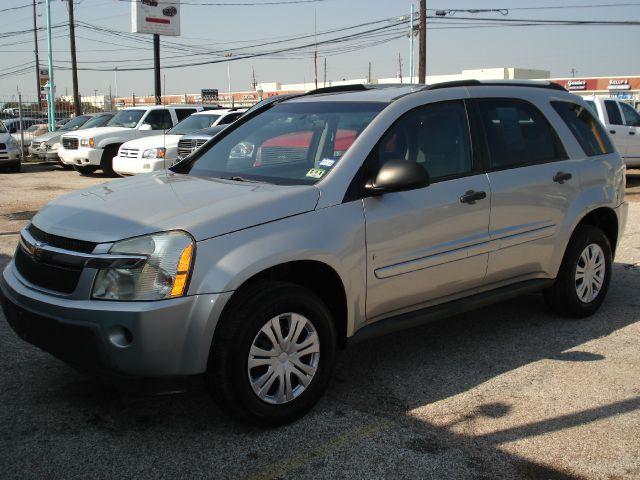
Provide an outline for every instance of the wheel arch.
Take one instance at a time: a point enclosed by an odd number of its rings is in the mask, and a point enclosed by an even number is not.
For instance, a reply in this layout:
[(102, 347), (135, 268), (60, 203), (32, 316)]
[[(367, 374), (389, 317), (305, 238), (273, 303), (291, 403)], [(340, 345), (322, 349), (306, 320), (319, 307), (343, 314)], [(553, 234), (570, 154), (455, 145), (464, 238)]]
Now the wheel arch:
[[(296, 260), (283, 263), (264, 269), (245, 280), (235, 291), (226, 304), (221, 314), (221, 319), (234, 303), (234, 299), (241, 298), (243, 293), (261, 281), (282, 281), (302, 286), (314, 292), (323, 302), (330, 311), (336, 329), (338, 345), (342, 348), (346, 345), (348, 317), (348, 310), (345, 286), (339, 274), (328, 264), (315, 260)], [(214, 343), (218, 328), (214, 333)]]
[(614, 210), (608, 207), (599, 207), (589, 212), (580, 220), (576, 226), (585, 225), (590, 225), (599, 228), (607, 237), (610, 243), (612, 251), (612, 254), (615, 254), (619, 232), (618, 218)]

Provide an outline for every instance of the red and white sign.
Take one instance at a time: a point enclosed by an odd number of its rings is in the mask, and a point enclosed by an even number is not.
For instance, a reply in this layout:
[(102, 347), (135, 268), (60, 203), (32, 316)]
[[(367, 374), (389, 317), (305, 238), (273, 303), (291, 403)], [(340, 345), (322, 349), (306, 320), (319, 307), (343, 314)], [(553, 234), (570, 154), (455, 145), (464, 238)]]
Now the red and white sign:
[(630, 85), (628, 80), (626, 79), (611, 79), (609, 82), (608, 89), (611, 90), (628, 90), (630, 89)]
[(586, 80), (568, 80), (565, 87), (569, 91), (586, 90), (587, 83)]
[(138, 33), (157, 34), (161, 35), (180, 36), (180, 0), (174, 0), (170, 1), (164, 0), (132, 0), (132, 33)]

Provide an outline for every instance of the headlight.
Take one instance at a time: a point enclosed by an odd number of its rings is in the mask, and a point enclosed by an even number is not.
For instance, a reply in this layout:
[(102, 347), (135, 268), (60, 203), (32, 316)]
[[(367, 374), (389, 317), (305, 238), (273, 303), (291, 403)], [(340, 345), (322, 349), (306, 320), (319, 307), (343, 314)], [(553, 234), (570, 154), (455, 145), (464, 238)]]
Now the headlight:
[(48, 148), (51, 150), (57, 150), (61, 148), (61, 144), (62, 143), (59, 142), (55, 143)]
[(83, 137), (85, 138), (81, 138), (80, 144), (82, 145), (80, 146), (86, 146), (93, 147), (94, 145), (94, 138), (90, 137)]
[(143, 151), (142, 158), (153, 159), (164, 158), (166, 153), (166, 149), (164, 148), (154, 148), (152, 149), (148, 149)]
[(240, 158), (251, 157), (255, 148), (254, 144), (247, 142), (241, 142), (233, 147), (230, 152), (230, 156), (233, 157)]
[(99, 270), (93, 289), (92, 297), (96, 299), (128, 301), (135, 300), (157, 300), (182, 296), (186, 293), (186, 289), (193, 262), (195, 245), (192, 237), (183, 231), (172, 231), (137, 237), (117, 242), (111, 247), (109, 253), (120, 254), (145, 255), (147, 259), (140, 265), (134, 268), (108, 268)]
[(12, 147), (19, 148), (20, 146), (20, 142), (16, 139), (13, 137), (11, 137), (10, 139), (10, 143), (14, 146)]

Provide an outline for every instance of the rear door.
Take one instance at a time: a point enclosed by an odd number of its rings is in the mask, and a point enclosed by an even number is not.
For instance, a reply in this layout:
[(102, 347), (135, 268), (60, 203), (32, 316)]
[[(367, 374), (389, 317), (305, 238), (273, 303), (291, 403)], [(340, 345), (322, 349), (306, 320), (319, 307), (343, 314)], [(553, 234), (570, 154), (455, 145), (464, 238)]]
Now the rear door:
[(568, 158), (556, 133), (544, 115), (533, 104), (523, 100), (510, 98), (487, 98), (473, 101), (485, 137), (488, 175), (492, 191), (490, 224), (491, 250), (485, 284), (488, 289), (500, 282), (508, 283), (549, 275), (550, 264), (565, 215), (578, 193), (579, 178), (577, 165)]
[(457, 296), (473, 293), (482, 282), (486, 273), (490, 197), (489, 184), (486, 176), (474, 160), (465, 103), (461, 100), (430, 104), (412, 110), (399, 119), (382, 138), (367, 161), (373, 173), (387, 161), (400, 159), (421, 164), (430, 175), (431, 184), (424, 188), (403, 192), (395, 192), (364, 199), (367, 246), (367, 294), (366, 305), (368, 321), (375, 321), (384, 317), (442, 302)]
[(633, 107), (626, 103), (620, 101), (619, 105), (621, 109), (626, 127), (627, 127), (626, 136), (627, 137), (626, 146), (625, 157), (632, 158), (640, 160), (640, 115)]

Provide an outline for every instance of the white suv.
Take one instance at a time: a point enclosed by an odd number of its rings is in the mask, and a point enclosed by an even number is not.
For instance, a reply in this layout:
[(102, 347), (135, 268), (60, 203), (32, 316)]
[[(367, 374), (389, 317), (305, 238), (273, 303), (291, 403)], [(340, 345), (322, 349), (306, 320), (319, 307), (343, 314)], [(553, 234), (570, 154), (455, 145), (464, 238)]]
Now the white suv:
[(62, 146), (57, 153), (64, 164), (73, 166), (75, 170), (82, 174), (90, 174), (101, 168), (106, 175), (113, 175), (112, 159), (117, 153), (120, 146), (127, 141), (156, 134), (167, 130), (176, 125), (179, 121), (197, 111), (201, 111), (204, 107), (192, 105), (183, 106), (145, 106), (126, 108), (117, 113), (105, 127), (100, 127), (67, 134), (61, 137)]
[(177, 159), (178, 154), (177, 149), (179, 140), (183, 135), (216, 125), (222, 125), (231, 123), (240, 116), (247, 109), (222, 109), (218, 110), (208, 110), (194, 113), (169, 130), (164, 134), (141, 138), (126, 142), (120, 148), (117, 155), (113, 159), (113, 168), (116, 173), (122, 175), (130, 175), (160, 170), (169, 166)]

